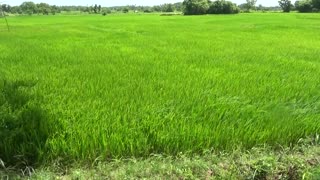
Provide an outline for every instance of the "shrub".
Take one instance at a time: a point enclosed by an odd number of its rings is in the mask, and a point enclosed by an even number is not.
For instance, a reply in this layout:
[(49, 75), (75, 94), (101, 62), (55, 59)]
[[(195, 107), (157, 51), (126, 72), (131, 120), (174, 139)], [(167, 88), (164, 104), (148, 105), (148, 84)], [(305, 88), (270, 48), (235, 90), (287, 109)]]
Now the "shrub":
[(184, 0), (183, 4), (184, 10), (185, 11), (183, 11), (185, 15), (199, 15), (206, 14), (209, 8), (209, 4), (208, 0)]
[(122, 11), (124, 12), (122, 13), (128, 13), (129, 11), (129, 9), (128, 8), (124, 8)]
[(152, 13), (152, 10), (148, 9), (144, 10), (144, 13)]
[(219, 0), (212, 2), (208, 11), (209, 14), (235, 14), (240, 12), (240, 9), (233, 3), (229, 1), (222, 0)]
[(108, 15), (106, 14), (111, 14), (112, 13), (110, 9), (108, 8), (103, 8), (102, 11), (101, 15), (102, 14), (104, 16)]

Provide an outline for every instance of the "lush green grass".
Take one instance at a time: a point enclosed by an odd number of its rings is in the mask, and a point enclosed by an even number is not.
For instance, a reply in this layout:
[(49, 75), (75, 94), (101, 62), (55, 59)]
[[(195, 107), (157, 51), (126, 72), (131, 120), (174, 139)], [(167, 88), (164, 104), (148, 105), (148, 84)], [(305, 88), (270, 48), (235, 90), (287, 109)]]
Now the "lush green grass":
[[(9, 17), (11, 32), (7, 33), (3, 22), (0, 26), (0, 67), (3, 72), (5, 81), (3, 87), (10, 87), (18, 81), (33, 82), (34, 86), (13, 88), (12, 91), (27, 94), (28, 99), (17, 108), (7, 94), (2, 96), (1, 112), (10, 114), (7, 119), (2, 117), (1, 129), (7, 129), (9, 121), (29, 120), (28, 116), (23, 116), (24, 110), (36, 105), (43, 115), (35, 120), (34, 126), (19, 123), (7, 131), (15, 135), (0, 139), (0, 158), (7, 162), (12, 161), (15, 154), (38, 163), (59, 157), (65, 160), (93, 160), (99, 157), (103, 159), (133, 156), (140, 157), (155, 153), (175, 155), (180, 152), (201, 152), (207, 149), (230, 150), (240, 147), (249, 148), (263, 144), (288, 146), (307, 136), (314, 135), (320, 132), (320, 58), (319, 14), (282, 14), (247, 14), (224, 16), (181, 16), (137, 15), (93, 16), (59, 16)], [(37, 128), (43, 126), (44, 132)]]
[(221, 179), (240, 180), (285, 179), (298, 180), (302, 179), (307, 180), (318, 180), (320, 177), (320, 146), (301, 143), (293, 149), (286, 148), (278, 151), (274, 151), (268, 147), (254, 148), (246, 152), (236, 150), (230, 153), (223, 152), (217, 153), (206, 152), (200, 156), (196, 155), (180, 154), (174, 157), (170, 156), (157, 155), (153, 155), (146, 159), (138, 158), (121, 159), (113, 160), (107, 163), (100, 159), (98, 159), (91, 164), (86, 166), (74, 164), (68, 167), (62, 166), (57, 162), (51, 164), (51, 165), (34, 169), (28, 167), (21, 170), (19, 172), (13, 171), (9, 168), (0, 169), (0, 178), (9, 179), (57, 179), (65, 180), (78, 179), (82, 180), (93, 179), (180, 179)]

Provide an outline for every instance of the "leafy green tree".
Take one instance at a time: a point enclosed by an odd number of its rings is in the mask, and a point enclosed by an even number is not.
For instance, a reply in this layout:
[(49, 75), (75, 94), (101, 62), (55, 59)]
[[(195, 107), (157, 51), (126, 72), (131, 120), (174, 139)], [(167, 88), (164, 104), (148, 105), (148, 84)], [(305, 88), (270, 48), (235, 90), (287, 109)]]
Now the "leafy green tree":
[(313, 6), (313, 5), (311, 0), (303, 0), (301, 1), (297, 1), (295, 4), (297, 10), (302, 13), (312, 12)]
[(162, 12), (174, 12), (175, 9), (174, 8), (173, 4), (164, 4), (162, 7)]
[(255, 9), (255, 8), (257, 1), (258, 0), (246, 0), (246, 6), (248, 11), (249, 11), (253, 9)]
[(16, 14), (22, 14), (22, 10), (21, 10), (20, 6), (13, 6), (11, 9), (11, 13)]
[(319, 10), (320, 10), (320, 0), (312, 0), (313, 7)]
[(209, 8), (209, 4), (208, 0), (184, 0), (183, 4), (184, 10), (184, 14), (187, 15), (199, 15), (206, 14)]
[(41, 3), (36, 5), (37, 7), (37, 12), (43, 14), (44, 15), (48, 15), (51, 11), (51, 6), (49, 4), (45, 3)]
[(291, 11), (292, 3), (291, 5), (291, 0), (280, 0), (278, 1), (281, 8), (282, 8), (283, 12), (290, 12)]
[(36, 4), (30, 1), (26, 2), (23, 2), (20, 6), (23, 13), (26, 14), (32, 15), (32, 14), (36, 13), (36, 8), (37, 10)]
[(11, 6), (6, 4), (2, 4), (1, 7), (0, 7), (3, 12), (10, 13), (11, 11)]
[(52, 5), (54, 6), (51, 6), (51, 11), (52, 15), (55, 15), (56, 13), (60, 13), (59, 7), (56, 6), (56, 5)]
[(210, 2), (210, 7), (208, 11), (209, 14), (235, 14), (240, 12), (240, 9), (233, 3), (229, 1), (222, 0), (218, 0), (211, 3)]

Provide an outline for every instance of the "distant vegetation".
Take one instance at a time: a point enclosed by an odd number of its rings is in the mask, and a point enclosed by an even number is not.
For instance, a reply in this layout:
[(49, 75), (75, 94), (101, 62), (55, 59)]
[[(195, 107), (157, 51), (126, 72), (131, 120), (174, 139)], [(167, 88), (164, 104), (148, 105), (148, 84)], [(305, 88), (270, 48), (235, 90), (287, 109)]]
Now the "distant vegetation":
[(186, 15), (192, 15), (211, 14), (233, 14), (238, 13), (241, 11), (240, 10), (237, 6), (237, 5), (229, 1), (221, 0), (213, 1), (213, 2), (206, 0), (185, 0), (183, 3), (184, 8), (183, 8), (185, 16)]
[(283, 12), (290, 12), (292, 8), (292, 5), (290, 0), (280, 0), (279, 3), (280, 7), (282, 8)]
[(296, 1), (295, 4), (296, 9), (300, 12), (319, 12), (320, 8), (320, 0), (303, 0), (299, 1)]
[(114, 12), (122, 12), (126, 13), (130, 11), (133, 12), (172, 12), (177, 11), (182, 12), (182, 3), (165, 4), (154, 6), (123, 6), (107, 7), (103, 7), (100, 5), (96, 4), (89, 6), (62, 6), (50, 5), (46, 3), (39, 3), (37, 4), (33, 2), (29, 1), (28, 2), (24, 2), (19, 6), (11, 6), (7, 4), (1, 4), (1, 8), (4, 12), (14, 14), (24, 14), (28, 15), (39, 14), (47, 15), (51, 14), (54, 15), (57, 13), (65, 12), (78, 11), (83, 13), (94, 14), (101, 14), (105, 15)]
[(100, 14), (105, 15), (113, 13), (127, 13), (131, 12), (136, 13), (144, 13), (161, 12), (165, 13), (176, 12), (182, 12), (186, 15), (216, 14), (235, 14), (240, 12), (263, 11), (261, 12), (272, 11), (279, 11), (288, 12), (295, 10), (303, 13), (306, 12), (319, 12), (320, 6), (320, 0), (306, 0), (296, 1), (293, 5), (290, 0), (279, 0), (279, 6), (273, 7), (266, 7), (261, 5), (257, 5), (257, 0), (246, 0), (246, 3), (238, 5), (230, 1), (222, 0), (211, 1), (209, 0), (184, 0), (183, 2), (175, 3), (169, 3), (160, 5), (152, 6), (139, 6), (131, 5), (125, 6), (103, 7), (101, 5), (95, 4), (88, 6), (64, 6), (50, 5), (46, 3), (35, 3), (30, 1), (24, 2), (19, 6), (11, 6), (7, 4), (2, 4), (0, 10), (1, 10), (8, 14), (21, 14), (28, 15), (39, 14), (48, 15), (50, 14), (55, 15), (56, 13), (67, 12), (76, 12), (91, 14)]
[(319, 12), (320, 8), (320, 0), (306, 0), (296, 1), (294, 5), (291, 2), (291, 0), (279, 0), (279, 4), (283, 11), (284, 12), (289, 12), (292, 10), (296, 10), (302, 13), (311, 12)]

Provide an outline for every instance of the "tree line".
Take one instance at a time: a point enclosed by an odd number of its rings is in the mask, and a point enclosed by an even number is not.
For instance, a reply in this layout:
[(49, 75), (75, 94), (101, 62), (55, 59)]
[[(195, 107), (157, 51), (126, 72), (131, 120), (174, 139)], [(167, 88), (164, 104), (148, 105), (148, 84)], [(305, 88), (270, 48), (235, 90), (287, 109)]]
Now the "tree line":
[(137, 6), (133, 5), (129, 6), (101, 7), (103, 6), (97, 4), (90, 6), (62, 6), (50, 5), (46, 3), (35, 3), (30, 1), (24, 2), (18, 6), (11, 6), (7, 4), (2, 4), (0, 10), (6, 13), (17, 14), (26, 14), (30, 15), (35, 14), (41, 14), (46, 15), (60, 13), (63, 11), (68, 12), (75, 11), (79, 11), (84, 13), (95, 14), (101, 14), (105, 15), (109, 14), (113, 12), (119, 12), (128, 13), (129, 11), (134, 12), (143, 12), (147, 13), (158, 12), (176, 12), (174, 11), (182, 12), (186, 15), (216, 14), (235, 14), (241, 12), (249, 12), (253, 10), (262, 11), (277, 11), (282, 9), (284, 13), (285, 12), (289, 12), (293, 10), (296, 10), (300, 12), (319, 12), (320, 8), (320, 0), (300, 0), (292, 4), (291, 0), (279, 0), (279, 7), (265, 7), (261, 5), (256, 6), (258, 0), (246, 0), (246, 3), (238, 5), (230, 1), (224, 0), (218, 0), (214, 1), (208, 0), (184, 0), (183, 2), (175, 3), (171, 3), (153, 6)]
[(18, 6), (11, 6), (8, 4), (2, 4), (0, 10), (6, 13), (17, 14), (26, 14), (30, 15), (35, 14), (41, 14), (46, 15), (60, 13), (63, 11), (67, 12), (78, 11), (85, 13), (94, 14), (108, 14), (112, 12), (122, 12), (126, 13), (130, 11), (137, 12), (146, 12), (144, 13), (153, 12), (167, 12), (182, 11), (182, 3), (173, 3), (165, 4), (154, 6), (137, 6), (133, 5), (129, 6), (102, 7), (102, 6), (97, 4), (90, 6), (62, 6), (50, 5), (46, 3), (36, 3), (29, 1), (27, 1)]
[(310, 12), (319, 12), (320, 10), (320, 0), (302, 0), (296, 1), (293, 5), (291, 1), (292, 0), (279, 0), (279, 6), (282, 8), (283, 12), (289, 12), (292, 10), (296, 10), (303, 13)]
[[(252, 10), (260, 10), (265, 11), (268, 10), (261, 5), (256, 6), (257, 0), (246, 0), (246, 3), (238, 5), (238, 6), (230, 1), (224, 0), (218, 0), (214, 1), (206, 0), (183, 0), (183, 11), (185, 15), (190, 15), (213, 14), (235, 14), (241, 12), (249, 12)], [(296, 10), (299, 12), (320, 12), (320, 0), (304, 0), (296, 1), (293, 5), (290, 0), (278, 0), (279, 8), (281, 8), (283, 12), (289, 12), (292, 10)], [(273, 9), (276, 10), (277, 8)]]

